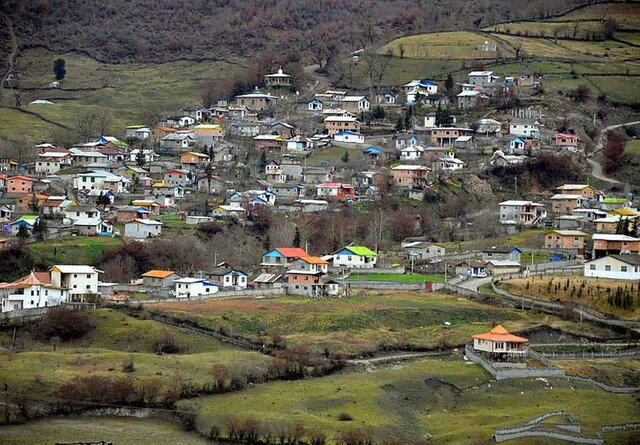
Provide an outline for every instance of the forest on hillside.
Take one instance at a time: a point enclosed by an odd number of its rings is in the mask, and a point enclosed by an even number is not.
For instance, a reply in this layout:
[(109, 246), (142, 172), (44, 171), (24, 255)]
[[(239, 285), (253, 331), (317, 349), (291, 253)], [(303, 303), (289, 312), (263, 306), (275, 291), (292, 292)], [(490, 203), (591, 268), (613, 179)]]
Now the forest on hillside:
[(403, 35), (457, 29), (468, 29), (506, 20), (548, 16), (573, 6), (592, 2), (581, 0), (189, 0), (29, 0), (5, 0), (0, 3), (0, 10), (12, 20), (23, 47), (44, 45), (56, 51), (81, 50), (101, 60), (112, 63), (135, 62), (160, 62), (178, 59), (218, 58), (227, 60), (235, 56), (249, 57), (261, 51), (293, 50), (299, 52), (303, 59), (317, 63), (329, 58), (338, 51), (359, 49), (363, 39), (383, 41)]

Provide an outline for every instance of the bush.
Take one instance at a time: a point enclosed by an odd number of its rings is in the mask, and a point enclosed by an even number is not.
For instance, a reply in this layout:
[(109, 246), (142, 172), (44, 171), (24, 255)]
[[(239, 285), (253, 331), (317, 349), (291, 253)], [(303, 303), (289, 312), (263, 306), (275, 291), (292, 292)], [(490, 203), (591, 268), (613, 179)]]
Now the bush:
[(123, 362), (122, 369), (123, 372), (126, 373), (130, 373), (135, 371), (133, 360), (130, 358)]
[(83, 312), (70, 309), (66, 307), (56, 307), (49, 310), (36, 326), (36, 335), (40, 338), (47, 340), (57, 336), (64, 341), (81, 337), (90, 331), (93, 327), (90, 322), (89, 317)]
[(154, 349), (157, 354), (173, 354), (181, 352), (182, 347), (177, 344), (174, 337), (170, 332), (165, 330), (159, 339), (154, 343)]
[(338, 419), (340, 421), (352, 421), (353, 419), (353, 417), (349, 414), (344, 412), (339, 414)]

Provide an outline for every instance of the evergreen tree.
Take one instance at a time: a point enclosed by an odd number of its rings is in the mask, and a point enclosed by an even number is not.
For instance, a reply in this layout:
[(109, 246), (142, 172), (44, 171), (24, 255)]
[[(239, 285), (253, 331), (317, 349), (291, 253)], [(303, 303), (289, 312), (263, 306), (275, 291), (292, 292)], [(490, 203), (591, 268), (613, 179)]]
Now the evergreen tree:
[(21, 224), (17, 233), (17, 237), (23, 240), (29, 239), (30, 235), (28, 228), (27, 229), (26, 224)]
[(146, 163), (144, 153), (144, 149), (142, 148), (141, 147), (136, 155), (136, 163), (138, 167), (142, 168), (145, 164)]
[(298, 247), (298, 249), (301, 245), (301, 236), (298, 227), (296, 227), (293, 241), (293, 247)]
[(402, 116), (399, 116), (397, 121), (395, 127), (396, 132), (402, 132), (404, 129), (404, 122), (402, 118)]
[(65, 77), (66, 73), (66, 66), (65, 68), (66, 63), (64, 59), (59, 58), (54, 61), (53, 71), (55, 75), (56, 80), (61, 80)]
[(453, 91), (454, 84), (452, 75), (453, 74), (449, 73), (446, 79), (445, 84), (445, 90), (448, 95), (450, 95)]
[(38, 241), (40, 241), (44, 240), (44, 236), (46, 232), (46, 224), (44, 220), (42, 219), (38, 219), (34, 225), (32, 231), (33, 235), (35, 236)]
[(405, 114), (404, 119), (404, 127), (408, 130), (412, 128), (412, 124), (413, 108), (412, 106), (409, 106)]
[(96, 200), (96, 205), (98, 206), (102, 206), (103, 208), (111, 204), (109, 197), (101, 192), (100, 193)]
[(349, 160), (349, 155), (348, 150), (345, 150), (345, 151), (342, 157), (341, 158), (342, 162), (347, 163)]
[(264, 149), (261, 153), (260, 164), (260, 172), (264, 172), (266, 167), (267, 163), (266, 151)]
[(373, 119), (382, 120), (384, 119), (386, 114), (384, 109), (382, 106), (378, 105), (373, 109), (372, 114)]

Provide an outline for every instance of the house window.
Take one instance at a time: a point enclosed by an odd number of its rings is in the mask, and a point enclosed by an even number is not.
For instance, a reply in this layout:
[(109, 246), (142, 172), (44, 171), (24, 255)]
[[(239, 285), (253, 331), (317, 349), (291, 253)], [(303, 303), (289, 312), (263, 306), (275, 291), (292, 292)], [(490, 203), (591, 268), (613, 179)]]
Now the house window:
[(609, 265), (605, 265), (605, 266), (604, 270), (610, 272), (611, 270), (611, 266)]
[(596, 269), (596, 265), (595, 264), (591, 264), (590, 266), (590, 270), (593, 271), (597, 270)]
[(91, 277), (90, 273), (89, 275), (88, 273), (86, 276), (87, 279), (90, 279)]
[(626, 266), (621, 266), (620, 269), (621, 272), (625, 272), (626, 273), (628, 271), (628, 267)]

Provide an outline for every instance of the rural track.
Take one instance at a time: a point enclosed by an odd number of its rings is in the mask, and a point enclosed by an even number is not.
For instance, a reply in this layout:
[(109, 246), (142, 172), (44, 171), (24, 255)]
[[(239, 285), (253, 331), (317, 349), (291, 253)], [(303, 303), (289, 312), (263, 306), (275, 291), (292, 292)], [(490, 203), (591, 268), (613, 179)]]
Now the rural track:
[[(608, 126), (603, 129), (600, 134), (596, 145), (590, 156), (592, 157), (603, 150), (608, 140), (608, 132), (616, 129), (634, 125), (639, 125), (640, 121), (634, 121), (625, 123)], [(602, 165), (592, 158), (587, 158), (587, 161), (591, 168), (591, 175), (597, 179), (614, 184), (624, 184), (620, 181), (606, 176), (603, 172)]]

